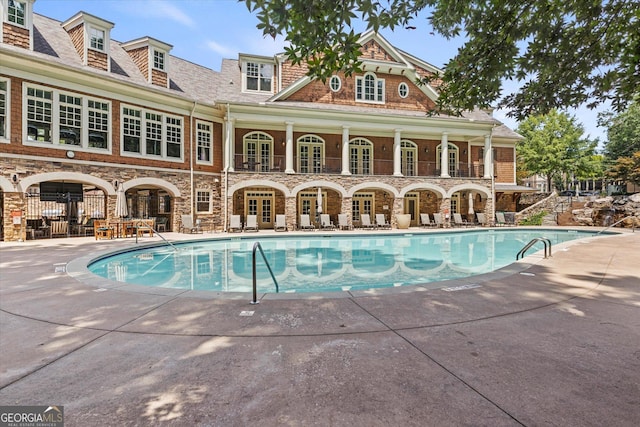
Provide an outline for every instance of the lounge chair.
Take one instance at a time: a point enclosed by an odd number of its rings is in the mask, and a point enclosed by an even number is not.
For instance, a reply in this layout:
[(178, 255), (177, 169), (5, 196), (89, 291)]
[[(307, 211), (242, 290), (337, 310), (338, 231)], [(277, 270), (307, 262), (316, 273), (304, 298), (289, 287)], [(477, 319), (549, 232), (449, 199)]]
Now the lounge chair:
[(489, 224), (484, 213), (476, 213), (477, 219), (478, 219), (478, 223), (482, 226), (489, 226), (492, 224)]
[(444, 221), (441, 213), (434, 213), (433, 215), (434, 219), (434, 223), (436, 227), (444, 228)]
[(335, 226), (331, 220), (329, 214), (321, 214), (320, 217), (320, 228), (323, 230), (335, 230)]
[(349, 223), (347, 214), (338, 214), (338, 226), (340, 230), (350, 230), (353, 228)]
[(462, 217), (460, 213), (454, 213), (453, 216), (454, 221), (454, 225), (458, 227), (466, 227), (474, 225), (472, 224), (467, 221), (462, 219)]
[(288, 231), (286, 223), (286, 216), (281, 214), (277, 214), (275, 223), (274, 227), (274, 231)]
[(495, 225), (498, 226), (515, 226), (515, 223), (507, 221), (505, 216), (503, 212), (496, 212), (495, 217), (496, 215), (496, 220)]
[(196, 233), (200, 233), (202, 232), (200, 228), (199, 224), (194, 223), (193, 219), (191, 215), (182, 215), (181, 218), (182, 223), (181, 226), (181, 232)]
[(420, 225), (423, 227), (432, 227), (436, 226), (436, 223), (430, 220), (429, 214), (427, 213), (421, 213), (420, 216)]
[(300, 229), (306, 231), (308, 231), (315, 230), (315, 226), (311, 224), (310, 219), (310, 215), (306, 214), (302, 214), (300, 217)]
[(229, 224), (228, 232), (240, 232), (242, 231), (242, 227), (240, 217), (240, 215), (231, 215), (230, 220), (230, 226)]
[(257, 221), (257, 215), (247, 215), (247, 218), (246, 223), (244, 227), (244, 231), (252, 231), (257, 232), (259, 231)]
[(384, 214), (375, 214), (376, 227), (386, 229), (391, 229), (391, 224), (387, 222)]
[(371, 230), (376, 228), (376, 225), (371, 223), (370, 216), (369, 214), (361, 214), (360, 217), (360, 224), (361, 228), (367, 229)]

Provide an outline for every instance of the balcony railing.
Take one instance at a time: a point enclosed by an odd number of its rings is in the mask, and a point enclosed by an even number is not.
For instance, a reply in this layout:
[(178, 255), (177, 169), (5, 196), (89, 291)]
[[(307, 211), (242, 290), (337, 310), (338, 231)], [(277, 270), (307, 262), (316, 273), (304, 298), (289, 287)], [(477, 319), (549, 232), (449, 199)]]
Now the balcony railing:
[[(286, 161), (285, 156), (276, 155), (267, 161), (261, 159), (248, 157), (241, 154), (235, 154), (235, 171), (251, 173), (284, 173)], [(299, 158), (294, 156), (294, 169), (297, 174), (317, 174), (340, 175), (342, 171), (342, 158), (325, 158), (320, 161)], [(385, 160), (377, 159), (365, 164), (359, 162), (349, 163), (351, 175), (373, 175), (392, 176), (394, 171), (393, 160)], [(418, 161), (411, 164), (401, 166), (402, 176), (431, 177), (441, 177), (440, 164), (432, 161)], [(450, 167), (449, 173), (450, 177), (482, 178), (484, 173), (484, 164), (470, 164), (462, 162)]]

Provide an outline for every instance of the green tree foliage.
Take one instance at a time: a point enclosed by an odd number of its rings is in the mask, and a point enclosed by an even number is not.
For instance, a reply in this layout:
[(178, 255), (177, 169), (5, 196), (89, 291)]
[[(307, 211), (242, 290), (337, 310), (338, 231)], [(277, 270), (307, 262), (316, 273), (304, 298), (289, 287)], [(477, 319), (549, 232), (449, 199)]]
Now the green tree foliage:
[[(377, 31), (383, 28), (393, 29), (419, 25), (430, 25), (434, 31), (448, 38), (463, 36), (468, 40), (445, 66), (442, 75), (426, 77), (425, 81), (442, 80), (437, 106), (439, 111), (453, 113), (496, 104), (509, 110), (512, 117), (521, 120), (529, 115), (546, 113), (555, 108), (577, 107), (586, 103), (590, 107), (610, 100), (615, 111), (621, 111), (638, 93), (640, 82), (640, 9), (636, 0), (310, 0), (244, 0), (249, 10), (256, 13), (259, 22), (257, 27), (270, 36), (283, 35), (289, 43), (285, 53), (294, 63), (309, 62), (309, 75), (325, 80), (339, 69), (348, 75), (360, 69), (358, 36), (353, 27), (362, 20), (369, 29)], [(520, 89), (513, 93), (501, 94), (502, 82), (509, 79), (516, 81)], [(429, 12), (428, 23), (415, 22), (420, 12)]]
[(630, 108), (619, 114), (615, 114), (611, 112), (604, 113), (599, 116), (599, 125), (607, 128), (607, 134), (608, 140), (605, 145), (604, 152), (609, 160), (613, 161), (621, 157), (625, 157), (630, 158), (635, 152), (640, 151), (640, 102), (635, 102), (628, 107)]
[(581, 179), (597, 177), (601, 172), (601, 156), (596, 156), (595, 151), (598, 141), (591, 141), (583, 137), (584, 129), (581, 125), (577, 123), (576, 118), (553, 109), (547, 115), (534, 115), (521, 122), (517, 130), (525, 139), (516, 146), (517, 154), (526, 169), (532, 173), (544, 175), (547, 177), (549, 189), (552, 183), (564, 182), (568, 179)]
[(608, 171), (608, 176), (615, 181), (630, 182), (640, 186), (640, 151), (637, 151), (629, 157), (619, 157)]

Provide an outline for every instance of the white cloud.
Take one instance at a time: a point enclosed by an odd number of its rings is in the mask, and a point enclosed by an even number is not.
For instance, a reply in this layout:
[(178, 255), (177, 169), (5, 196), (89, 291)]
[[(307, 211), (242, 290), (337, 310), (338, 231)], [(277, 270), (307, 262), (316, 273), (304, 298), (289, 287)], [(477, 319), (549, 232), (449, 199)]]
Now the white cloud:
[(140, 5), (141, 9), (136, 12), (142, 14), (146, 17), (163, 18), (171, 20), (190, 28), (196, 28), (196, 22), (175, 4), (180, 4), (180, 2), (173, 3), (168, 1), (160, 0), (155, 1), (148, 1)]
[(212, 40), (206, 42), (207, 48), (225, 58), (235, 58), (238, 52), (235, 48), (223, 45), (220, 44)]

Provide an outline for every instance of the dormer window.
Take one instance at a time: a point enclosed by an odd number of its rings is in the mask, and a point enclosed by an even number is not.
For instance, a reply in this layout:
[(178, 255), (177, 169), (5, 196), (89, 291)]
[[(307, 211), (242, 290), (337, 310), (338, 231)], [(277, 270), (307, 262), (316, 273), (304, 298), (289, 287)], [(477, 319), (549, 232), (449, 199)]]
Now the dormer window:
[(163, 71), (167, 71), (165, 69), (165, 52), (154, 48), (153, 53), (153, 68), (157, 70)]
[(272, 90), (273, 64), (254, 62), (245, 62), (245, 90), (250, 91), (271, 92)]
[(100, 29), (94, 28), (90, 28), (89, 34), (90, 40), (90, 48), (103, 52), (105, 51), (105, 31)]
[(21, 1), (9, 0), (8, 5), (8, 14), (7, 18), (8, 22), (12, 23), (19, 26), (26, 27), (26, 11), (27, 9), (26, 2)]
[(381, 103), (385, 101), (384, 95), (385, 83), (385, 79), (380, 79), (373, 73), (368, 73), (363, 76), (356, 77), (356, 101), (364, 102)]

